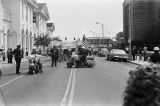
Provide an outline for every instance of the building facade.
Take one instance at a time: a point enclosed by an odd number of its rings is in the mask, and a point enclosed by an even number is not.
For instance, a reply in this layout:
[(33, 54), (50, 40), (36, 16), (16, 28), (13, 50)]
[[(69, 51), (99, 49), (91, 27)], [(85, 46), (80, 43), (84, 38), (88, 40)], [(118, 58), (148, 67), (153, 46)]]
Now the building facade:
[(127, 44), (131, 41), (137, 43), (145, 43), (143, 42), (146, 36), (145, 35), (151, 26), (158, 22), (160, 19), (160, 1), (158, 0), (125, 0), (123, 4), (123, 29), (125, 37), (125, 45), (129, 45)]
[(3, 13), (2, 0), (0, 0), (0, 50), (4, 49), (3, 48), (3, 25), (1, 24), (3, 24), (2, 11)]
[(30, 53), (34, 46), (36, 36), (43, 36), (47, 34), (47, 21), (50, 19), (48, 10), (47, 5), (46, 3), (37, 3), (37, 1), (35, 0), (0, 0), (0, 49), (4, 50), (6, 52), (8, 48), (10, 48), (15, 49), (17, 45), (21, 45), (22, 49), (23, 47), (24, 52), (26, 52), (26, 50)]
[(50, 18), (48, 10), (47, 5), (46, 3), (38, 3), (38, 8), (34, 13), (34, 17), (35, 21), (33, 22), (36, 24), (37, 28), (37, 33), (36, 37), (39, 36), (45, 36), (47, 33), (47, 22)]
[(101, 46), (108, 47), (109, 45), (113, 45), (111, 44), (113, 43), (111, 39), (107, 37), (88, 37), (89, 42), (90, 40), (91, 45), (98, 46), (98, 45)]
[(6, 36), (2, 39), (6, 39), (4, 41), (4, 46), (6, 51), (9, 48), (15, 49), (17, 45), (21, 45), (24, 51), (28, 50), (29, 54), (33, 46), (34, 37), (33, 33), (33, 13), (38, 7), (38, 5), (36, 1), (34, 0), (4, 0), (3, 3), (3, 36)]

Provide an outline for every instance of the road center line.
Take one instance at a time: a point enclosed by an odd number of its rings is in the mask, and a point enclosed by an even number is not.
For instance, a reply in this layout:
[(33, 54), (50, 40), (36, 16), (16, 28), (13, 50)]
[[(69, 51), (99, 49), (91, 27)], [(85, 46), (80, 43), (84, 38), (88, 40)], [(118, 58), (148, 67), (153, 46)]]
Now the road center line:
[(22, 75), (18, 77), (7, 82), (1, 85), (0, 88), (4, 86), (9, 84), (10, 83), (11, 83), (20, 78), (24, 76), (25, 75)]
[(68, 95), (71, 84), (72, 80), (73, 72), (74, 69), (72, 67), (70, 74), (68, 82), (65, 93), (62, 100), (61, 105), (61, 106), (65, 106), (66, 101), (67, 99), (67, 95)]
[(73, 99), (75, 88), (75, 78), (76, 70), (75, 68), (73, 75), (72, 85), (71, 92), (69, 99), (68, 106), (72, 106)]

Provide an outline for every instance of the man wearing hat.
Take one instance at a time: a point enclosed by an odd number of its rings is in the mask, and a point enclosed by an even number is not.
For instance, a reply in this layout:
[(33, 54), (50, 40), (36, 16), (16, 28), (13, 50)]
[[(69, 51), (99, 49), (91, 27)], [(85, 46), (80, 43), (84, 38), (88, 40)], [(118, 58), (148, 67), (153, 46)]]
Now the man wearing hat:
[(154, 47), (154, 52), (150, 57), (150, 62), (156, 63), (160, 63), (160, 56), (159, 51), (159, 47)]
[(22, 51), (20, 49), (21, 46), (19, 45), (17, 45), (17, 47), (13, 52), (15, 57), (16, 65), (16, 74), (20, 74), (19, 69), (20, 71), (20, 67), (22, 55)]

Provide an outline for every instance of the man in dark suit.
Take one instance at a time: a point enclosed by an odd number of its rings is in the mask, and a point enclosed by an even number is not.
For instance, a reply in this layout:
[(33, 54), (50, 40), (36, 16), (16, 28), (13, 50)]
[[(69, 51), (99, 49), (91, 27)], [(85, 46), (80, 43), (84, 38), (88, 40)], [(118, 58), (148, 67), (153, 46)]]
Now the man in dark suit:
[(16, 74), (20, 74), (19, 70), (20, 70), (21, 59), (22, 57), (22, 52), (20, 48), (22, 46), (18, 45), (17, 44), (17, 48), (13, 51), (15, 57), (16, 65)]
[(55, 63), (55, 67), (57, 67), (57, 63), (59, 55), (59, 54), (58, 50), (56, 46), (53, 46), (53, 47), (50, 52), (51, 52), (52, 65), (51, 65), (53, 68), (53, 63)]

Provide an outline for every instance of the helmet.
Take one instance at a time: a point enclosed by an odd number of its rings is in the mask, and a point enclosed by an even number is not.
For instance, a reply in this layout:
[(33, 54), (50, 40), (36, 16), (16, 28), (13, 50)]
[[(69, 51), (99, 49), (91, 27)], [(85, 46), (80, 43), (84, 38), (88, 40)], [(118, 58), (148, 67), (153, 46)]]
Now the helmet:
[(154, 51), (159, 51), (159, 47), (154, 47)]

